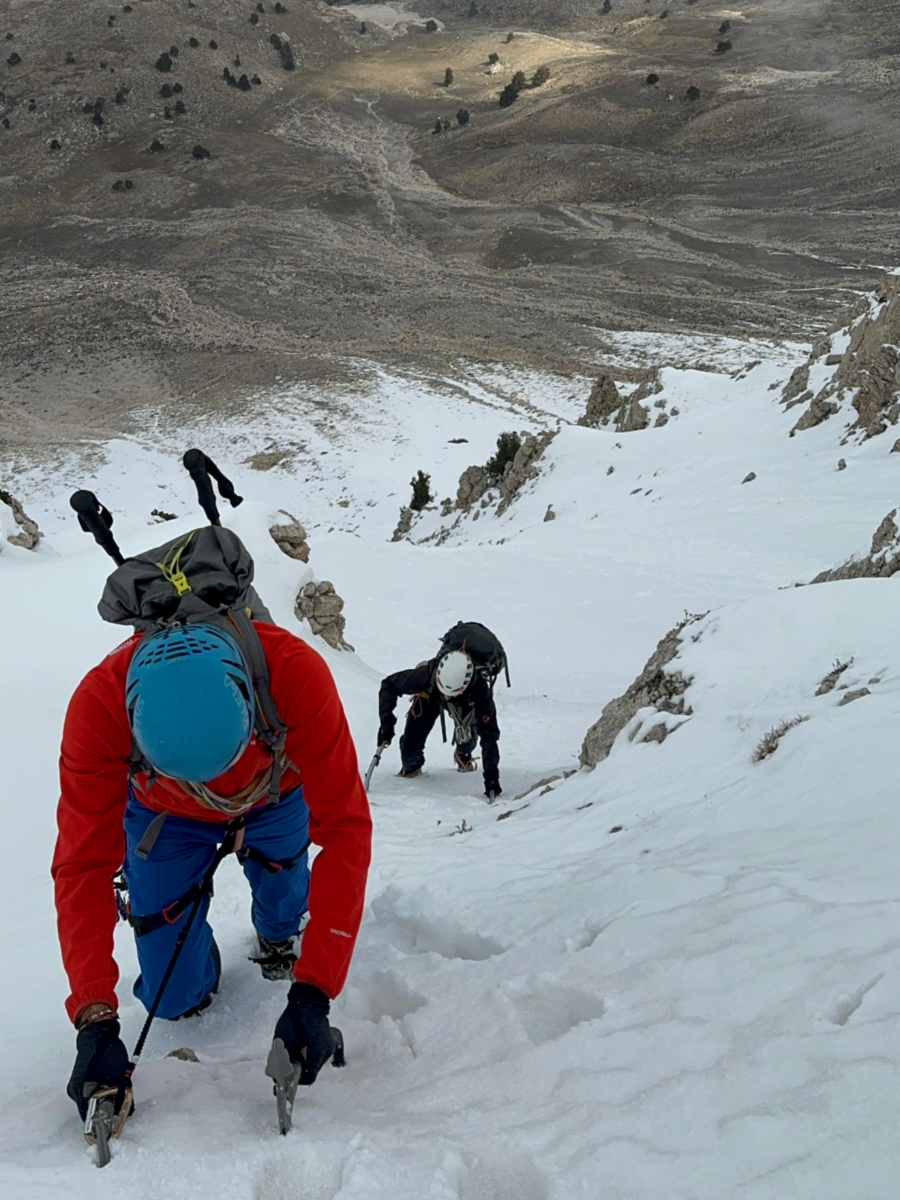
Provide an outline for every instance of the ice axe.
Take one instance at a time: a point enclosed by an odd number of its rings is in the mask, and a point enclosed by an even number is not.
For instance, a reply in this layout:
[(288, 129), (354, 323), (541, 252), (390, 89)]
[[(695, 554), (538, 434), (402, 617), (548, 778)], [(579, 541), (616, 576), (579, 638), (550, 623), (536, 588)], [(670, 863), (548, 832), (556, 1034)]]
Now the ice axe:
[(388, 743), (382, 743), (378, 747), (374, 756), (365, 775), (364, 784), (365, 791), (368, 792), (373, 775), (376, 768), (380, 763), (384, 749), (387, 747)]

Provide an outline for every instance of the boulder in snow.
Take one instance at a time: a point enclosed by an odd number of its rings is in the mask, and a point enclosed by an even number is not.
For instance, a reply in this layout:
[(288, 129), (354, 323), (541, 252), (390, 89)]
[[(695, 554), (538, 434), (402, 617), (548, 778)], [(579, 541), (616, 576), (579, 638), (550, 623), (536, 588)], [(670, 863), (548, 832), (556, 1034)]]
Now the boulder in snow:
[(285, 520), (277, 522), (269, 527), (270, 534), (283, 553), (290, 557), (305, 563), (309, 562), (310, 550), (305, 529), (295, 517), (283, 510), (278, 510)]
[(315, 582), (311, 581), (302, 588), (295, 603), (295, 614), (299, 620), (307, 620), (313, 633), (323, 638), (332, 648), (340, 650), (353, 650), (352, 646), (346, 642), (343, 635), (347, 619), (342, 614), (344, 600), (336, 594), (333, 584), (328, 581)]
[(34, 550), (43, 536), (37, 524), (27, 516), (21, 503), (7, 491), (0, 489), (0, 504), (6, 506), (11, 518), (1, 522), (6, 534), (6, 540), (11, 544), (29, 550)]

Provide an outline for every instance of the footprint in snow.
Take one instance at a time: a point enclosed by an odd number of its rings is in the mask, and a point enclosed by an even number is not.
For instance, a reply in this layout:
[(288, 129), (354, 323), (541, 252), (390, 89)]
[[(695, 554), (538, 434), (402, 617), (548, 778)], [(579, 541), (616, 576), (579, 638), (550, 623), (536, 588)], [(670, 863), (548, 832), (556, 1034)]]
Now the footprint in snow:
[(527, 1036), (534, 1046), (559, 1039), (578, 1025), (603, 1018), (605, 1011), (604, 999), (589, 993), (541, 979), (510, 982), (501, 985), (502, 991), (513, 1004)]
[(844, 1027), (861, 1006), (865, 997), (880, 981), (883, 977), (883, 973), (873, 978), (851, 993), (846, 997), (837, 1002), (826, 1015), (828, 1020), (833, 1024), (839, 1027)]

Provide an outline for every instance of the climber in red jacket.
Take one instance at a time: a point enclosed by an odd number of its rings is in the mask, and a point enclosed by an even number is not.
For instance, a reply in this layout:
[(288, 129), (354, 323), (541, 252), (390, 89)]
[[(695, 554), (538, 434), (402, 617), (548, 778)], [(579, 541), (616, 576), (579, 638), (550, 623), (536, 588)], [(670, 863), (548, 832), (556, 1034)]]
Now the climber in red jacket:
[[(113, 934), (118, 914), (113, 879), (123, 870), (141, 969), (134, 992), (150, 1009), (195, 901), (201, 903), (159, 1005), (158, 1015), (172, 1019), (194, 1015), (210, 1003), (219, 983), (220, 956), (207, 919), (209, 897), (199, 886), (221, 841), (231, 836), (253, 896), (251, 915), (261, 951), (257, 961), (266, 979), (293, 978), (286, 1008), (275, 1028), (295, 1061), (304, 1060), (302, 1083), (311, 1083), (333, 1049), (328, 1024), (329, 1003), (343, 988), (361, 920), (370, 854), (371, 820), (346, 719), (331, 675), (321, 657), (301, 640), (275, 625), (254, 622), (269, 671), (269, 692), (287, 735), (278, 751), (264, 745), (253, 725), (258, 693), (237, 638), (215, 624), (175, 626), (126, 641), (85, 677), (72, 697), (65, 720), (60, 763), (59, 833), (53, 863), (60, 944), (71, 991), (66, 1008), (78, 1031), (77, 1062), (67, 1090), (84, 1118), (90, 1093), (97, 1085), (123, 1087), (129, 1056), (119, 1036)], [(310, 872), (306, 851), (311, 842), (321, 849)], [(295, 943), (308, 908), (309, 915), (298, 957)]]

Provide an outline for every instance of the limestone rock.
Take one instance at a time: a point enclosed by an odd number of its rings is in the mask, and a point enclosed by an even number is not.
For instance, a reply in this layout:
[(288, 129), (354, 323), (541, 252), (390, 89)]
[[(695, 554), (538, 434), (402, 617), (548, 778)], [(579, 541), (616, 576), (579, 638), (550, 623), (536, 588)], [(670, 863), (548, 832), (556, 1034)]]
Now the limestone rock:
[(20, 532), (7, 534), (6, 540), (11, 544), (29, 550), (34, 550), (43, 536), (37, 524), (27, 516), (21, 503), (5, 490), (0, 489), (0, 503), (5, 504), (11, 511), (13, 522)]
[(299, 619), (308, 621), (312, 632), (321, 637), (332, 647), (339, 650), (353, 650), (352, 646), (346, 642), (343, 636), (346, 620), (342, 613), (344, 602), (336, 593), (333, 585), (330, 581), (310, 582), (301, 589), (295, 604), (295, 614)]
[(860, 578), (887, 578), (900, 571), (900, 532), (896, 522), (897, 508), (888, 513), (882, 521), (873, 536), (869, 554), (863, 557), (852, 558), (840, 566), (820, 573), (810, 582), (814, 584)]
[(505, 512), (524, 484), (537, 476), (538, 472), (537, 464), (556, 433), (546, 432), (536, 435), (523, 433), (520, 447), (511, 463), (507, 463), (500, 485), (501, 499), (497, 509), (498, 516)]
[(839, 411), (849, 396), (856, 416), (848, 428), (848, 432), (861, 434), (863, 438), (875, 437), (900, 420), (900, 275), (887, 275), (880, 281), (874, 297), (864, 297), (851, 307), (835, 330), (849, 332), (849, 342), (842, 354), (832, 352), (830, 335), (814, 344), (808, 365), (796, 369), (782, 395), (782, 402), (788, 405), (806, 397), (811, 366), (834, 367), (830, 378), (809, 401), (809, 407), (791, 432), (793, 434), (815, 426)]
[[(650, 423), (650, 414), (642, 402), (660, 390), (662, 386), (656, 372), (645, 373), (637, 388), (625, 399), (621, 395), (610, 371), (602, 371), (588, 399), (585, 413), (577, 422), (580, 426), (592, 428), (606, 427), (613, 423), (616, 432), (623, 433), (646, 429)], [(658, 418), (657, 425), (666, 423)]]
[(490, 478), (482, 466), (473, 465), (467, 468), (460, 477), (457, 493), (456, 507), (463, 510), (467, 509), (477, 502), (490, 487)]
[(608, 423), (610, 419), (620, 408), (623, 401), (611, 374), (604, 372), (600, 375), (589, 396), (584, 414), (577, 422), (580, 427), (598, 428)]
[(411, 507), (408, 506), (401, 509), (398, 523), (393, 533), (391, 540), (393, 542), (398, 542), (408, 535), (411, 529), (414, 517), (416, 515)]
[(554, 510), (552, 504), (549, 504), (546, 511), (545, 515), (543, 519), (544, 523), (550, 522), (555, 520), (557, 515)]
[(757, 477), (755, 472), (751, 471), (745, 477), (742, 481), (742, 484), (745, 484), (754, 481)]
[(871, 694), (868, 687), (863, 687), (858, 689), (846, 692), (839, 703), (839, 707), (844, 706), (854, 701), (867, 695)]
[(306, 563), (309, 561), (310, 551), (305, 530), (298, 520), (284, 510), (278, 510), (287, 519), (270, 527), (270, 534), (283, 553), (292, 558)]
[[(615, 739), (640, 709), (652, 706), (659, 712), (689, 715), (692, 710), (685, 705), (684, 695), (692, 681), (692, 677), (685, 678), (680, 671), (669, 673), (666, 669), (678, 653), (684, 629), (700, 617), (688, 616), (662, 638), (640, 674), (623, 695), (609, 702), (604, 708), (600, 718), (587, 732), (580, 753), (581, 766), (593, 767), (608, 757)], [(664, 723), (656, 723), (643, 740), (662, 741), (668, 732)]]

